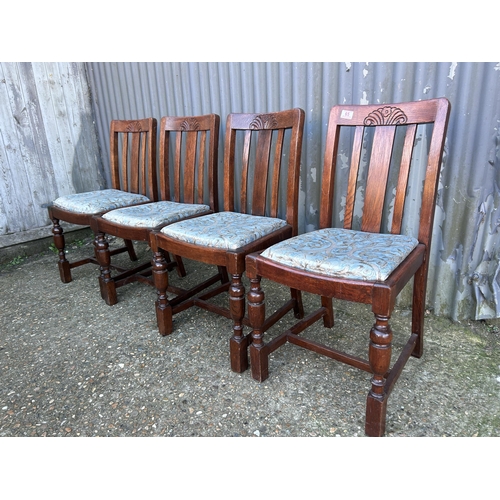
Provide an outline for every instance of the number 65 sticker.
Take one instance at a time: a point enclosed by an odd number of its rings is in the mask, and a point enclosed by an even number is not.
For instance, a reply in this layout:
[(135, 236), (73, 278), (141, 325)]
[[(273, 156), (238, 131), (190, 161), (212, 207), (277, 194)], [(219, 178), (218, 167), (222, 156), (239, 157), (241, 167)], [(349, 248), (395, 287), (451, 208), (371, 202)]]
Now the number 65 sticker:
[(351, 120), (353, 117), (353, 111), (347, 110), (342, 110), (341, 113), (341, 118)]

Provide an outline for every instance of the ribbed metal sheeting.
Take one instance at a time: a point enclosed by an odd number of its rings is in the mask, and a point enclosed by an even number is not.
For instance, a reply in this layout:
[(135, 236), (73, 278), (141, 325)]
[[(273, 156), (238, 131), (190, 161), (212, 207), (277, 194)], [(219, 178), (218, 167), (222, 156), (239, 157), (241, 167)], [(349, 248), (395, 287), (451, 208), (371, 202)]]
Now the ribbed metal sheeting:
[(500, 109), (500, 64), (496, 62), (432, 62), (366, 63), (362, 62), (314, 63), (301, 62), (217, 63), (206, 62), (166, 63), (101, 62), (88, 64), (100, 142), (105, 156), (109, 157), (108, 131), (110, 120), (153, 116), (159, 119), (164, 115), (193, 115), (215, 112), (221, 116), (221, 149), (223, 142), (225, 116), (232, 112), (265, 112), (300, 107), (306, 112), (300, 191), (300, 232), (309, 231), (317, 227), (322, 163), (329, 109), (337, 103), (376, 104), (427, 99), (443, 96), (450, 100), (452, 108), (438, 198), (431, 258), (427, 302), (436, 314), (446, 315), (456, 320), (500, 317), (499, 233)]

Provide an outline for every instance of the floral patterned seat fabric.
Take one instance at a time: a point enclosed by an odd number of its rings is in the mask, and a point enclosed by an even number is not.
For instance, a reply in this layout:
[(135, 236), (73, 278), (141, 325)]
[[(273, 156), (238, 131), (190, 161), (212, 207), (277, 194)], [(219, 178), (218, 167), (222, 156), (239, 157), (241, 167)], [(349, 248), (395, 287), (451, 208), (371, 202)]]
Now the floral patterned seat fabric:
[(153, 228), (163, 224), (168, 224), (190, 216), (209, 211), (210, 207), (206, 205), (196, 204), (188, 204), (166, 201), (147, 203), (147, 204), (113, 210), (103, 215), (103, 218), (112, 222), (128, 226)]
[(220, 212), (176, 223), (162, 229), (161, 232), (171, 237), (185, 242), (215, 248), (230, 250), (235, 250), (285, 226), (286, 222), (283, 219), (230, 212)]
[(332, 228), (327, 228), (300, 235), (274, 245), (263, 252), (262, 256), (288, 266), (327, 276), (333, 276), (349, 279), (369, 281), (384, 281), (391, 273), (409, 254), (418, 244), (417, 239), (404, 235), (382, 234)]
[(72, 212), (91, 215), (131, 205), (151, 201), (145, 196), (140, 194), (136, 194), (114, 189), (106, 189), (102, 190), (73, 194), (57, 198), (53, 204), (57, 207)]

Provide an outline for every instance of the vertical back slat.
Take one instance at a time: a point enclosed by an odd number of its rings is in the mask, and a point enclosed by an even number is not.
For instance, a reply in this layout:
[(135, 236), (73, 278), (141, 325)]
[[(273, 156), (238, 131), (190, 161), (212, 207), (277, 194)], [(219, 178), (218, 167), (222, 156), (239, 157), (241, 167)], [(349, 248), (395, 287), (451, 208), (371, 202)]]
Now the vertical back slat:
[(163, 120), (161, 129), (160, 144), (160, 192), (161, 200), (165, 201), (169, 201), (171, 196), (170, 190), (169, 173), (169, 150), (170, 132), (165, 130), (164, 129), (164, 117)]
[(351, 163), (349, 173), (344, 220), (344, 229), (352, 229), (352, 224), (354, 209), (356, 190), (359, 168), (361, 156), (364, 127), (358, 125), (355, 129), (355, 133), (353, 141)]
[(224, 186), (224, 210), (229, 211), (234, 211), (234, 169), (235, 153), (236, 131), (232, 129), (232, 117), (230, 114), (227, 119), (226, 126), (224, 153), (224, 180), (223, 178)]
[(132, 139), (132, 148), (130, 162), (130, 173), (131, 177), (130, 182), (131, 191), (135, 193), (139, 193), (139, 165), (141, 137), (141, 133), (131, 133)]
[(149, 192), (148, 196), (154, 201), (158, 201), (158, 191), (157, 158), (157, 123), (156, 119), (150, 119), (151, 124), (150, 129), (147, 134), (148, 140), (147, 142), (148, 146), (148, 152), (147, 157), (149, 157), (149, 163), (147, 172), (149, 177)]
[(194, 203), (195, 199), (195, 187), (196, 165), (197, 131), (189, 131), (185, 132), (186, 148), (184, 170), (184, 203)]
[(382, 217), (388, 175), (395, 135), (396, 126), (385, 126), (383, 127), (377, 127), (374, 134), (373, 143), (367, 178), (361, 230), (368, 232), (380, 232)]
[(140, 162), (141, 166), (140, 167), (141, 179), (139, 188), (140, 188), (142, 194), (147, 195), (147, 160), (146, 162), (147, 156), (148, 142), (147, 140), (148, 136), (148, 132), (141, 132), (140, 134), (140, 153), (141, 157)]
[(204, 190), (204, 186), (205, 178), (204, 171), (206, 143), (206, 138), (207, 134), (204, 130), (200, 132), (200, 143), (198, 153), (198, 165), (197, 172), (198, 170), (197, 179), (198, 186), (197, 195), (197, 203), (201, 205), (204, 201), (204, 195), (203, 197)]
[(254, 180), (252, 202), (252, 215), (265, 216), (266, 199), (268, 175), (270, 159), (270, 155), (272, 136), (273, 130), (260, 130), (258, 133), (256, 156), (254, 174)]
[(110, 156), (111, 178), (112, 189), (121, 189), (119, 170), (119, 163), (118, 140), (118, 134), (115, 130), (114, 122), (112, 122), (110, 129)]
[(280, 129), (278, 133), (275, 151), (272, 180), (271, 193), (271, 198), (270, 217), (277, 217), (278, 213), (279, 203), (279, 184), (281, 168), (281, 162), (283, 150), (284, 138), (285, 133), (284, 129)]
[(120, 185), (124, 191), (129, 191), (129, 181), (127, 168), (128, 162), (128, 133), (124, 133), (123, 136), (121, 162), (121, 171), (122, 173)]
[(241, 194), (241, 207), (240, 209), (241, 213), (246, 213), (247, 207), (248, 183), (248, 175), (250, 158), (250, 154), (251, 140), (252, 132), (249, 130), (244, 133), (244, 141), (242, 155)]
[(175, 147), (174, 170), (174, 199), (176, 202), (180, 202), (181, 196), (180, 190), (181, 186), (181, 165), (182, 143), (182, 131), (180, 131), (176, 134), (175, 141)]
[(404, 205), (410, 170), (412, 155), (417, 128), (417, 124), (411, 124), (407, 129), (403, 149), (400, 170), (399, 172), (394, 203), (393, 215), (391, 233), (396, 234), (400, 234), (404, 209)]
[(339, 144), (339, 140), (341, 127), (336, 124), (336, 109), (334, 106), (330, 112), (326, 140), (321, 187), (320, 208), (320, 217), (319, 228), (324, 229), (332, 226), (334, 189), (336, 174), (337, 157)]

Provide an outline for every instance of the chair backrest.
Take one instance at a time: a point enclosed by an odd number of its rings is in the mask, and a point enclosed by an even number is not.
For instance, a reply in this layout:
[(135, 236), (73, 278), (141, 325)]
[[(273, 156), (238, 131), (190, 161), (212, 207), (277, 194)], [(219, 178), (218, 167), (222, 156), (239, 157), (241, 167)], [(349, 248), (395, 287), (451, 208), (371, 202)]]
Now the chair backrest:
[(113, 188), (129, 192), (142, 194), (154, 201), (158, 200), (156, 151), (157, 145), (157, 121), (154, 117), (134, 120), (112, 120), (110, 128), (110, 146), (111, 180)]
[[(159, 131), (160, 143), (159, 174), (160, 178), (160, 196), (162, 200), (170, 200), (176, 202), (206, 204), (214, 211), (218, 211), (218, 155), (220, 118), (216, 113), (199, 116), (173, 117), (169, 116), (161, 118)], [(170, 180), (173, 175), (173, 193)]]
[(300, 165), (305, 111), (299, 108), (289, 110), (258, 114), (231, 114), (227, 116), (224, 158), (224, 210), (276, 217), (281, 216), (292, 226), (296, 235), (298, 228), (298, 198)]
[[(368, 232), (383, 232), (397, 234), (402, 232), (404, 211), (409, 209), (409, 203), (420, 203), (420, 219), (417, 231), (412, 235), (428, 246), (431, 238), (437, 190), (450, 108), (448, 100), (444, 98), (423, 101), (381, 105), (339, 105), (332, 108), (330, 114), (324, 160), (321, 199), (320, 228), (331, 227), (334, 213), (334, 197), (344, 196), (345, 201), (343, 226), (347, 229), (357, 229)], [(335, 171), (349, 165), (344, 184), (340, 190), (335, 185)], [(411, 213), (419, 215), (418, 208), (412, 207)], [(412, 194), (407, 196), (409, 186)]]

